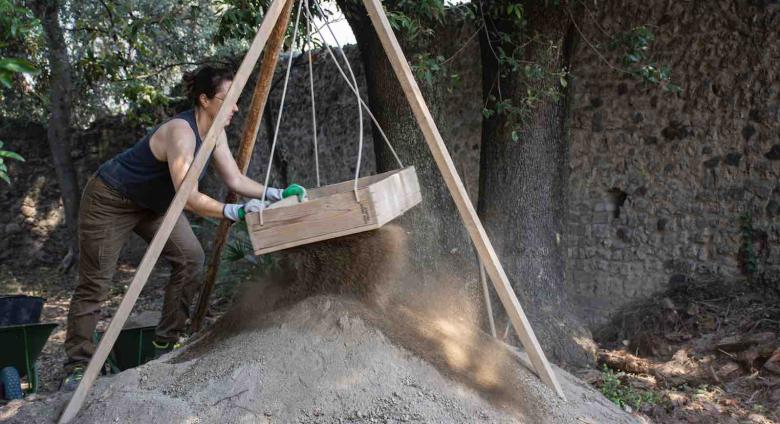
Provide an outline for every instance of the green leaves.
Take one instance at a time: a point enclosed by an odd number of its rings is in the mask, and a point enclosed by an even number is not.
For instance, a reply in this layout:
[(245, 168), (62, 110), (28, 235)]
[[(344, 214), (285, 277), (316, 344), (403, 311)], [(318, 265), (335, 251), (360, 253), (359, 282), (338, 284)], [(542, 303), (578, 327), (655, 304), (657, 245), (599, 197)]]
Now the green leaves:
[(38, 21), (34, 17), (31, 10), (29, 8), (18, 5), (19, 1), (9, 0), (0, 0), (0, 49), (8, 45), (16, 42), (21, 38), (25, 37), (38, 26)]
[(23, 157), (15, 152), (4, 150), (2, 149), (4, 144), (1, 140), (0, 143), (0, 178), (10, 185), (11, 181), (8, 175), (7, 170), (8, 172), (7, 166), (4, 161), (7, 159), (13, 159), (21, 162), (25, 161)]
[(421, 80), (429, 86), (433, 86), (435, 78), (444, 70), (444, 64), (445, 58), (439, 55), (435, 57), (428, 53), (423, 53), (421, 54), (416, 54), (413, 59), (412, 66), (413, 71), (415, 74), (417, 79)]
[(232, 230), (231, 241), (227, 244), (223, 253), (223, 258), (229, 263), (233, 263), (244, 260), (257, 265), (257, 259), (254, 255), (254, 251), (249, 239), (248, 228), (245, 221), (234, 223)]
[(657, 64), (651, 57), (651, 47), (656, 35), (647, 27), (639, 26), (625, 32), (617, 33), (607, 46), (612, 50), (622, 50), (621, 62), (624, 70), (650, 84), (659, 85), (667, 91), (675, 93), (682, 90), (679, 86), (671, 82), (671, 70), (668, 66)]
[[(237, 44), (246, 48), (256, 32), (267, 9), (270, 5), (270, 0), (219, 0), (215, 1), (219, 21), (214, 41), (217, 45), (224, 46), (232, 44)], [(305, 11), (301, 11), (297, 39), (294, 41), (300, 45), (306, 41), (306, 26)], [(286, 37), (287, 49), (293, 33), (294, 19), (297, 13), (297, 8), (300, 3), (296, 2), (287, 31)], [(318, 8), (311, 4), (308, 11), (314, 18), (322, 18)], [(326, 9), (322, 9), (329, 19), (332, 13)], [(328, 33), (327, 29), (323, 31), (324, 35)]]
[(269, 4), (268, 0), (220, 0), (216, 2), (220, 15), (218, 30), (214, 37), (214, 41), (218, 44), (224, 45), (231, 40), (238, 40), (246, 42), (254, 35), (262, 19)]
[(16, 59), (12, 58), (8, 59), (2, 58), (0, 61), (0, 70), (3, 70), (9, 72), (36, 74), (39, 72), (34, 66), (33, 64), (26, 60), (22, 59)]
[(13, 74), (17, 73), (38, 74), (39, 72), (30, 62), (23, 59), (9, 58), (0, 58), (0, 84), (7, 88), (12, 88)]
[[(8, 46), (12, 46), (11, 51), (14, 51), (14, 56), (18, 55), (19, 50), (24, 50), (25, 38), (37, 26), (38, 22), (32, 15), (32, 13), (29, 9), (22, 7), (18, 7), (14, 1), (10, 0), (0, 0), (0, 48)], [(13, 74), (22, 73), (34, 75), (39, 72), (33, 64), (28, 60), (17, 58), (6, 58), (0, 51), (0, 85), (6, 88), (11, 88), (13, 83)]]
[[(386, 2), (386, 11), (389, 22), (395, 31), (399, 32), (401, 37), (407, 42), (426, 43), (430, 37), (434, 35), (434, 27), (443, 23), (444, 17), (448, 8), (443, 0), (397, 0), (393, 2)], [(463, 17), (468, 16), (473, 13), (467, 8), (449, 8), (461, 12)]]
[(653, 405), (657, 404), (660, 400), (657, 394), (649, 390), (639, 390), (632, 387), (621, 380), (627, 375), (623, 372), (615, 372), (604, 364), (601, 371), (601, 382), (599, 386), (599, 390), (604, 396), (617, 405), (621, 407), (628, 405), (637, 410), (644, 404)]
[(516, 19), (522, 21), (523, 17), (523, 8), (521, 4), (508, 4), (506, 8), (506, 13), (507, 15)]
[(236, 239), (226, 246), (223, 256), (226, 261), (231, 262), (236, 262), (245, 259), (254, 262), (255, 260), (252, 247), (247, 241), (240, 239)]
[[(216, 56), (212, 39), (218, 23), (214, 18), (216, 6), (209, 0), (137, 0), (85, 1), (63, 0), (60, 11), (68, 46), (69, 59), (72, 65), (73, 91), (84, 94), (73, 98), (74, 126), (84, 126), (91, 120), (105, 115), (121, 113), (139, 125), (147, 126), (165, 114), (165, 109), (178, 93), (166, 94), (181, 81), (182, 72), (191, 70), (201, 64), (204, 59)], [(47, 73), (45, 69), (39, 86), (45, 89)]]
[[(18, 50), (24, 50), (19, 46), (25, 44), (23, 39), (37, 23), (29, 9), (16, 6), (16, 2), (8, 0), (0, 0), (0, 48), (12, 45)], [(3, 57), (0, 51), (0, 85), (6, 88), (12, 88), (14, 74), (26, 74), (35, 75), (40, 73), (30, 61), (23, 59)], [(18, 153), (3, 149), (4, 143), (0, 140), (0, 179), (11, 185), (11, 180), (8, 176), (8, 166), (5, 161), (9, 159), (24, 162), (24, 158)]]

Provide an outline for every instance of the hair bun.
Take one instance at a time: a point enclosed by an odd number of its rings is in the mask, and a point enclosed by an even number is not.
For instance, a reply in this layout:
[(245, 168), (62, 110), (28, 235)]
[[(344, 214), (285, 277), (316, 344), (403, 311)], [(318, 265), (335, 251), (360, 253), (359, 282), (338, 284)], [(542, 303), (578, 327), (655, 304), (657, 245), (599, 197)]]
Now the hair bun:
[(194, 87), (197, 74), (194, 70), (183, 74), (182, 80), (182, 84), (185, 95), (192, 100), (191, 95)]
[(213, 67), (208, 65), (205, 65), (193, 71), (184, 73), (182, 79), (182, 83), (185, 94), (195, 107), (200, 105), (198, 99), (201, 94), (205, 94), (208, 98), (213, 98), (222, 82), (232, 80), (233, 78), (233, 73), (226, 69)]

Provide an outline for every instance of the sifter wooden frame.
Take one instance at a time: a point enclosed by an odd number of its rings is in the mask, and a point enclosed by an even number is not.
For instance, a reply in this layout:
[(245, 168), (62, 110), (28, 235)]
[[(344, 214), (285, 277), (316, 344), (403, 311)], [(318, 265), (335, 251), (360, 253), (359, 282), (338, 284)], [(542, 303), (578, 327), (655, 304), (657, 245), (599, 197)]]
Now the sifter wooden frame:
[(414, 167), (410, 166), (402, 169), (365, 177), (359, 178), (357, 196), (354, 190), (354, 180), (307, 190), (308, 200), (300, 204), (295, 196), (273, 204), (263, 212), (262, 221), (259, 212), (246, 215), (247, 227), (256, 256), (297, 246), (347, 235), (377, 229), (394, 219), (421, 202), (420, 187)]

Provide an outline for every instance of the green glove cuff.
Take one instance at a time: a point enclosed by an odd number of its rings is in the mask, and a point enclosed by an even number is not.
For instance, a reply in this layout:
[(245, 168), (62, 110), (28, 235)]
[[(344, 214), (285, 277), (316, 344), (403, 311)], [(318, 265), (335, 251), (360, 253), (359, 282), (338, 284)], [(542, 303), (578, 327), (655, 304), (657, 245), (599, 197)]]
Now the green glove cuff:
[(246, 215), (245, 208), (242, 206), (238, 211), (238, 217), (240, 221), (244, 221)]
[(299, 199), (299, 201), (303, 201), (306, 195), (306, 189), (298, 184), (292, 184), (283, 190), (282, 194), (282, 198), (285, 198), (293, 196), (297, 196)]

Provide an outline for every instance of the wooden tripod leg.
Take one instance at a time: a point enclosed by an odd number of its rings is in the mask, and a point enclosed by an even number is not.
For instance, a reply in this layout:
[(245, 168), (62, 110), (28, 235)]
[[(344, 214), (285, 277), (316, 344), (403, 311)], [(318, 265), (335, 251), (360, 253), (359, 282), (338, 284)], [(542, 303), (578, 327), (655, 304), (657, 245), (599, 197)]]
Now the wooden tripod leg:
[(257, 33), (211, 126), (186, 175), (164, 217), (161, 225), (149, 246), (129, 287), (127, 292), (109, 325), (92, 358), (80, 383), (59, 419), (59, 423), (67, 423), (73, 420), (83, 404), (89, 391), (112, 348), (155, 264), (196, 183), (201, 172), (216, 143), (218, 136), (223, 130), (227, 115), (236, 103), (241, 93), (280, 14), (286, 0), (274, 0), (265, 15), (261, 26)]
[[(242, 173), (246, 174), (248, 169), (260, 124), (270, 90), (278, 60), (281, 51), (293, 4), (293, 0), (287, 0), (284, 7), (265, 48), (246, 121), (243, 130), (239, 149), (236, 160), (238, 166)], [(215, 235), (209, 264), (207, 268), (197, 303), (196, 309), (191, 326), (193, 331), (199, 331), (209, 306), (210, 297), (215, 283), (225, 244), (227, 240), (232, 223), (229, 219), (222, 219)], [(235, 192), (231, 192), (226, 196), (225, 203), (235, 203), (239, 199)]]
[(487, 283), (487, 279), (485, 269), (481, 259), (479, 259), (478, 264), (480, 271), (480, 280), (483, 291), (483, 296), (485, 301), (486, 307), (486, 312), (488, 316), (491, 333), (494, 338), (496, 337), (496, 331), (489, 291)]
[(565, 399), (562, 389), (546, 358), (514, 292), (471, 202), (422, 95), (383, 9), (380, 0), (363, 0), (369, 16), (419, 125), (436, 163), (455, 202), (465, 226), (491, 279), (502, 302), (539, 377), (561, 397)]

